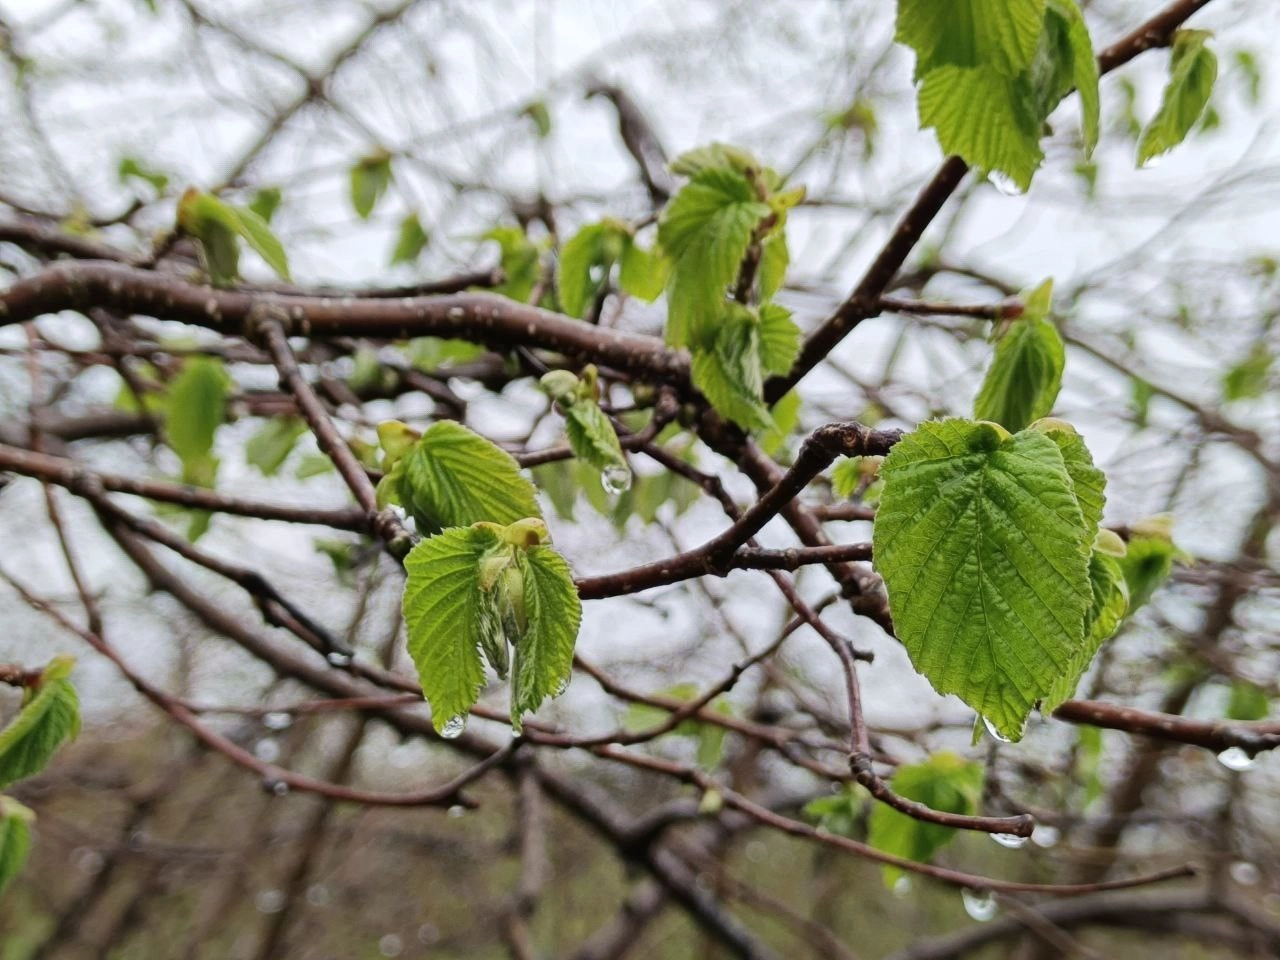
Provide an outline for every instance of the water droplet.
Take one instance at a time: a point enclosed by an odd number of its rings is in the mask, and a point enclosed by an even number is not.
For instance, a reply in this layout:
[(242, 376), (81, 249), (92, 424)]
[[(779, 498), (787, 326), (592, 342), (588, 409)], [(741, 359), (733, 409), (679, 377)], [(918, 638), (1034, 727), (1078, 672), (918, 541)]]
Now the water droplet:
[(903, 898), (910, 894), (912, 890), (912, 882), (909, 876), (904, 875), (899, 877), (894, 881), (892, 891), (896, 897)]
[(984, 725), (989, 734), (998, 741), (1004, 743), (1012, 742), (1010, 738), (1002, 734), (998, 728), (994, 725), (992, 721), (984, 716), (982, 719)]
[(398, 935), (392, 934), (388, 934), (379, 939), (379, 951), (382, 956), (387, 957), (395, 957), (400, 955), (403, 950), (403, 941)]
[(277, 796), (284, 796), (289, 792), (289, 788), (288, 784), (281, 780), (270, 777), (264, 777), (261, 783), (262, 789), (267, 793)]
[(995, 833), (990, 835), (993, 840), (1004, 847), (1012, 849), (1017, 849), (1026, 845), (1029, 838), (1006, 833)]
[(466, 812), (466, 808), (459, 804), (448, 807), (447, 816), (455, 819), (463, 817)]
[(566, 675), (558, 681), (552, 693), (552, 698), (557, 698), (563, 695), (567, 690), (570, 684), (571, 679), (571, 675)]
[(1024, 191), (1012, 178), (1000, 171), (990, 171), (988, 175), (988, 180), (995, 188), (999, 193), (1005, 196), (1020, 196)]
[(463, 733), (466, 725), (466, 719), (461, 714), (448, 719), (439, 731), (440, 736), (447, 739), (456, 739)]
[(1037, 825), (1034, 829), (1030, 839), (1038, 846), (1044, 848), (1050, 848), (1056, 845), (1060, 838), (1060, 831), (1055, 827), (1047, 825)]
[(284, 909), (286, 902), (286, 895), (283, 890), (275, 889), (259, 891), (255, 899), (256, 908), (260, 913), (269, 914), (277, 913)]
[(350, 665), (352, 661), (352, 657), (347, 654), (334, 651), (327, 654), (326, 658), (329, 664), (336, 667), (344, 668)]
[(264, 737), (255, 743), (253, 750), (255, 757), (259, 760), (265, 763), (275, 763), (279, 758), (281, 753), (281, 749), (278, 743), (274, 738)]
[(604, 490), (610, 494), (619, 494), (629, 489), (632, 484), (632, 473), (627, 466), (620, 464), (610, 464), (603, 469), (601, 476), (601, 483)]
[(1245, 861), (1235, 861), (1229, 868), (1230, 875), (1235, 882), (1244, 886), (1255, 886), (1261, 878), (1261, 871), (1255, 864)]
[(440, 937), (440, 931), (434, 924), (428, 923), (424, 923), (417, 929), (417, 939), (422, 943), (428, 945), (436, 943)]
[(985, 890), (979, 891), (966, 888), (962, 890), (962, 899), (965, 911), (973, 919), (980, 922), (987, 922), (994, 918), (998, 910), (998, 906), (991, 892)]
[(1149, 158), (1141, 165), (1140, 169), (1154, 169), (1162, 164), (1164, 157), (1163, 153)]
[(328, 905), (331, 900), (331, 895), (327, 886), (322, 883), (314, 883), (308, 887), (306, 894), (307, 901), (311, 906), (322, 907)]
[(1253, 767), (1255, 763), (1254, 758), (1244, 750), (1236, 745), (1221, 752), (1217, 755), (1218, 761), (1226, 768), (1233, 771), (1244, 771)]
[(293, 722), (293, 718), (290, 713), (282, 711), (272, 711), (263, 715), (262, 720), (263, 726), (272, 731), (281, 731), (289, 728)]

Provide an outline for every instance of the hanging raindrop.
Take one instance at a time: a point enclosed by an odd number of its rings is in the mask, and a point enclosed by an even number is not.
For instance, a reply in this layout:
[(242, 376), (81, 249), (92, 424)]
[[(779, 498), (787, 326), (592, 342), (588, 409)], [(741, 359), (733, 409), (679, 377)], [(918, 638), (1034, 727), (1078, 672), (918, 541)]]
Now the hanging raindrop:
[(336, 667), (343, 668), (349, 666), (352, 661), (352, 657), (346, 653), (335, 652), (328, 653), (326, 658), (329, 664)]
[(897, 878), (893, 885), (893, 892), (897, 897), (902, 898), (910, 894), (912, 890), (912, 882), (910, 877), (904, 875)]
[(262, 720), (263, 726), (272, 731), (282, 731), (289, 728), (292, 724), (293, 718), (290, 713), (282, 711), (272, 711), (263, 715)]
[(448, 807), (447, 816), (454, 819), (461, 818), (466, 812), (466, 808), (459, 804)]
[(253, 750), (254, 756), (259, 760), (265, 763), (275, 763), (279, 758), (281, 754), (281, 749), (278, 742), (273, 738), (265, 737), (255, 743)]
[(1023, 190), (1012, 178), (1000, 171), (990, 171), (988, 174), (988, 180), (995, 188), (999, 193), (1005, 196), (1019, 196), (1023, 194)]
[(439, 732), (441, 737), (448, 739), (456, 739), (463, 733), (466, 725), (465, 717), (458, 715), (448, 719)]
[(629, 489), (632, 484), (632, 472), (627, 466), (620, 464), (610, 464), (603, 469), (601, 476), (601, 483), (604, 490), (610, 494), (619, 494)]
[(1244, 771), (1254, 767), (1255, 759), (1243, 749), (1237, 746), (1233, 746), (1221, 752), (1217, 756), (1218, 761), (1226, 768), (1233, 771)]
[(984, 716), (982, 721), (986, 729), (991, 736), (998, 741), (1004, 743), (1008, 743), (1012, 742), (1011, 738), (1007, 737), (1000, 732), (998, 728), (994, 725), (992, 721)]
[(962, 899), (965, 911), (973, 919), (980, 922), (987, 922), (994, 918), (998, 910), (998, 906), (992, 892), (984, 890), (980, 891), (967, 888), (962, 890)]
[(1022, 848), (1028, 841), (1029, 838), (1006, 833), (994, 833), (990, 835), (993, 840), (1002, 846), (1011, 849), (1015, 849)]
[(1038, 846), (1044, 848), (1050, 848), (1056, 845), (1060, 838), (1060, 832), (1058, 828), (1048, 825), (1037, 825), (1034, 829), (1030, 839)]

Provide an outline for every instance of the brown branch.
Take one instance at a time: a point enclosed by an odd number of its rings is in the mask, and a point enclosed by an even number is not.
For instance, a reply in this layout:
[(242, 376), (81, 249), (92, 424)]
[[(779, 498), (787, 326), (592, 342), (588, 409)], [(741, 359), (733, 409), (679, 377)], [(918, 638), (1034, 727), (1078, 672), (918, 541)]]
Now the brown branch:
[(405, 339), (424, 335), (463, 337), (500, 350), (522, 345), (554, 350), (620, 369), (683, 383), (688, 381), (689, 361), (687, 353), (672, 350), (657, 338), (594, 326), (552, 312), (489, 293), (462, 293), (386, 300), (353, 297), (289, 296), (241, 289), (222, 290), (141, 269), (100, 261), (55, 263), (36, 274), (16, 281), (0, 298), (0, 326), (67, 309), (105, 308), (185, 322), (234, 335), (244, 335), (248, 326), (269, 313), (281, 317), (289, 335), (363, 337)]
[(1237, 747), (1250, 755), (1280, 747), (1280, 723), (1272, 721), (1251, 723), (1222, 720), (1197, 720), (1174, 714), (1150, 711), (1092, 700), (1067, 700), (1053, 712), (1054, 718), (1067, 722), (1124, 731), (1132, 734), (1197, 746), (1218, 752)]

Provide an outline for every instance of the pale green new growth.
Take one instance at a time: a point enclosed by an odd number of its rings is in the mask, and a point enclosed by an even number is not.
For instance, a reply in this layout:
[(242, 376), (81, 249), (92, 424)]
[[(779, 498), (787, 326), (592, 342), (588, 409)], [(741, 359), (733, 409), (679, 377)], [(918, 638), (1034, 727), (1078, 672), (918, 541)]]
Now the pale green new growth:
[(1056, 328), (1046, 317), (1051, 281), (1046, 281), (1028, 300), (1024, 317), (1014, 321), (997, 343), (996, 352), (975, 401), (974, 414), (977, 419), (994, 421), (1014, 432), (1049, 414), (1060, 390), (1065, 360), (1065, 346)]
[[(400, 503), (412, 516), (423, 534), (482, 521), (506, 524), (528, 517), (541, 517), (534, 488), (511, 456), (496, 445), (455, 421), (443, 420), (432, 424), (416, 442), (397, 439), (394, 447), (399, 452), (384, 463), (388, 471), (378, 487), (382, 501)], [(389, 433), (390, 424), (380, 425), (380, 434)]]
[(417, 668), (424, 695), (431, 704), (433, 725), (439, 733), (455, 718), (465, 718), (484, 685), (484, 669), (479, 645), (484, 628), (479, 565), (484, 554), (498, 541), (492, 532), (481, 527), (452, 528), (418, 543), (405, 558), (407, 579), (403, 600), (409, 652)]
[(1019, 739), (1030, 709), (1072, 665), (1082, 644), (1091, 597), (1088, 568), (1092, 538), (1059, 445), (1047, 434), (1028, 430), (1010, 437), (994, 425), (958, 420), (928, 422), (896, 444), (881, 468), (884, 488), (873, 533), (875, 563), (885, 580), (895, 629), (916, 667), (940, 693), (956, 693), (1010, 739)]
[(921, 127), (935, 127), (943, 151), (957, 155), (979, 170), (1003, 172), (1025, 191), (1044, 157), (1039, 142), (1045, 134), (1045, 119), (1072, 89), (1080, 90), (1085, 156), (1091, 152), (1098, 136), (1098, 71), (1085, 21), (1073, 0), (899, 0), (896, 38), (916, 51), (916, 79), (920, 86), (918, 104)]
[(80, 728), (79, 700), (75, 689), (66, 678), (74, 661), (68, 657), (58, 657), (43, 672), (38, 688), (16, 716), (0, 733), (0, 788), (40, 772), (47, 764), (58, 746), (77, 735)]
[(1088, 626), (1084, 644), (1078, 651), (1070, 667), (1053, 685), (1041, 704), (1041, 710), (1046, 716), (1064, 701), (1073, 696), (1081, 678), (1102, 644), (1116, 632), (1128, 609), (1128, 590), (1120, 566), (1115, 558), (1095, 549), (1090, 560), (1089, 572), (1091, 591), (1091, 604), (1087, 618)]
[(30, 825), (35, 819), (35, 813), (19, 802), (7, 796), (0, 796), (0, 894), (23, 867), (28, 854), (31, 840)]
[(1150, 159), (1174, 148), (1184, 140), (1208, 104), (1217, 75), (1217, 57), (1206, 43), (1212, 35), (1209, 31), (1182, 29), (1175, 34), (1171, 52), (1169, 81), (1164, 90), (1159, 110), (1143, 131), (1138, 143), (1138, 165), (1145, 165)]
[(699, 170), (664, 209), (659, 224), (659, 241), (673, 261), (666, 340), (674, 346), (698, 346), (715, 337), (715, 322), (720, 314), (726, 289), (735, 280), (757, 224), (771, 213), (771, 208), (762, 201), (745, 175), (732, 169), (711, 167)]
[(506, 677), (509, 658), (508, 644), (514, 652), (511, 709), (513, 727), (519, 731), (523, 713), (537, 709), (546, 696), (557, 696), (568, 683), (582, 608), (567, 564), (556, 551), (540, 542), (546, 535), (545, 524), (532, 518), (505, 526), (489, 523), (450, 529), (417, 544), (404, 561), (408, 577), (402, 601), (412, 656), (438, 732), (457, 735), (484, 685), (483, 653), (500, 676)]

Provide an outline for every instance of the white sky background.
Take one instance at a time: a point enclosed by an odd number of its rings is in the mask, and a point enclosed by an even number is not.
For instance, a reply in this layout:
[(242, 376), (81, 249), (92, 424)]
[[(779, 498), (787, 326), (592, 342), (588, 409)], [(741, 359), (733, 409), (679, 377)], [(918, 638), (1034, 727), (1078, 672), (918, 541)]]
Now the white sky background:
[[(715, 139), (742, 144), (779, 169), (789, 169), (823, 131), (823, 116), (867, 96), (878, 110), (877, 152), (866, 162), (857, 137), (830, 143), (795, 178), (816, 196), (842, 205), (801, 208), (791, 215), (792, 279), (819, 291), (783, 296), (807, 329), (847, 293), (900, 212), (942, 159), (932, 133), (916, 130), (908, 52), (892, 47), (892, 4), (874, 2), (713, 2), (709, 0), (427, 2), (340, 72), (328, 90), (350, 117), (308, 108), (246, 176), (248, 186), (282, 184), (286, 201), (276, 220), (299, 282), (382, 283), (432, 277), (493, 260), (473, 238), (501, 215), (504, 192), (576, 202), (562, 217), (562, 233), (602, 215), (639, 216), (647, 205), (606, 103), (582, 100), (583, 78), (593, 74), (620, 84), (639, 101), (672, 155)], [(1076, 102), (1070, 97), (1056, 115), (1046, 163), (1027, 197), (1007, 197), (979, 183), (957, 217), (950, 206), (926, 238), (926, 246), (947, 238), (946, 257), (1024, 288), (1052, 275), (1061, 294), (1088, 285), (1065, 327), (1108, 349), (1133, 352), (1154, 383), (1213, 404), (1222, 372), (1243, 356), (1280, 294), (1242, 277), (1241, 260), (1280, 248), (1280, 75), (1265, 63), (1280, 24), (1280, 7), (1264, 0), (1216, 0), (1191, 23), (1218, 32), (1220, 131), (1189, 143), (1151, 170), (1133, 170), (1134, 143), (1117, 132), (1123, 99), (1118, 77), (1105, 78), (1097, 199), (1088, 202), (1075, 165)], [(118, 159), (136, 155), (182, 183), (215, 186), (263, 126), (263, 104), (285, 104), (302, 90), (289, 68), (207, 30), (195, 44), (180, 4), (160, 0), (157, 18), (138, 0), (85, 4), (40, 33), (34, 45), (36, 112), (67, 170), (66, 178), (21, 135), (0, 137), (0, 191), (43, 209), (72, 210), (64, 179), (76, 184), (94, 215), (109, 214), (127, 205), (135, 188), (116, 181)], [(1110, 477), (1108, 519), (1122, 523), (1172, 506), (1180, 542), (1202, 556), (1230, 556), (1260, 495), (1259, 476), (1247, 461), (1213, 447), (1171, 502), (1173, 484), (1188, 455), (1175, 441), (1188, 416), (1172, 403), (1153, 401), (1151, 430), (1135, 433), (1126, 422), (1129, 382), (1073, 351), (1058, 412), (1081, 428)], [(307, 1), (242, 3), (203, 1), (199, 8), (267, 49), (316, 70), (369, 19), (364, 3)], [(991, 348), (915, 328), (908, 337), (904, 384), (889, 394), (912, 419), (940, 410), (965, 415)], [(651, 604), (589, 604), (582, 648), (599, 657), (633, 645), (641, 661), (658, 661), (719, 628), (699, 623), (699, 607), (660, 599)], [(918, 703), (937, 703), (894, 645), (836, 615), (881, 657), (868, 675), (872, 720), (920, 720)], [(556, 527), (557, 540), (581, 573), (610, 571), (672, 549), (661, 533), (632, 526), (627, 544), (602, 550), (614, 533), (605, 522), (588, 519), (576, 528)], [(293, 593), (328, 575), (301, 531), (264, 540), (249, 525), (218, 520), (205, 545), (234, 555), (248, 535)], [(413, 154), (396, 161), (396, 187), (368, 224), (356, 222), (345, 196), (350, 163), (379, 145)], [(762, 643), (779, 624), (775, 599), (740, 575), (710, 590), (739, 589), (731, 614), (751, 642)], [(867, 405), (845, 380), (819, 372), (803, 383), (810, 425), (835, 416), (856, 417)], [(839, 361), (872, 378), (901, 327), (884, 317), (861, 326), (838, 350)], [(386, 268), (396, 226), (411, 208), (432, 228), (434, 244), (418, 268)], [(1096, 47), (1114, 40), (1156, 7), (1150, 2), (1110, 2), (1089, 9)], [(249, 429), (224, 429), (224, 481), (269, 496), (299, 496), (298, 486), (236, 469), (234, 450)], [(31, 490), (0, 500), (0, 538), (29, 541), (41, 527)], [(1139, 117), (1155, 112), (1168, 55), (1158, 51), (1119, 71), (1139, 85)], [(502, 434), (506, 422), (537, 413), (530, 390), (509, 390), (502, 400), (477, 404), (477, 422)], [(1275, 396), (1227, 409), (1228, 416), (1263, 433), (1272, 456), (1280, 454)], [(1264, 72), (1261, 105), (1248, 104), (1231, 54), (1242, 47), (1256, 51)], [(723, 523), (709, 503), (677, 525), (679, 544), (692, 547)], [(0, 9), (11, 23), (36, 23), (64, 4), (7, 0)], [(163, 658), (172, 647), (160, 617), (131, 603), (133, 614), (155, 616), (155, 630), (139, 629), (144, 654)], [(547, 102), (554, 128), (543, 142), (518, 110), (533, 99)], [(737, 648), (721, 637), (693, 673), (716, 677)], [(26, 404), (21, 369), (2, 378), (7, 412)], [(9, 82), (0, 90), (0, 125), (24, 124)], [(48, 540), (35, 568), (46, 585), (64, 582)], [(140, 222), (155, 231), (173, 222), (173, 200), (150, 207)], [(486, 183), (499, 192), (456, 200), (447, 179)], [(662, 309), (631, 310), (621, 322), (655, 333)], [(305, 497), (341, 498), (338, 485), (321, 479), (304, 488)], [(991, 296), (956, 284), (936, 293), (970, 301)], [(1190, 330), (1164, 320), (1180, 300), (1189, 308)], [(90, 560), (108, 580), (114, 557)], [(828, 589), (816, 575), (805, 580), (814, 596)], [(120, 229), (110, 237), (127, 244), (136, 237)]]

